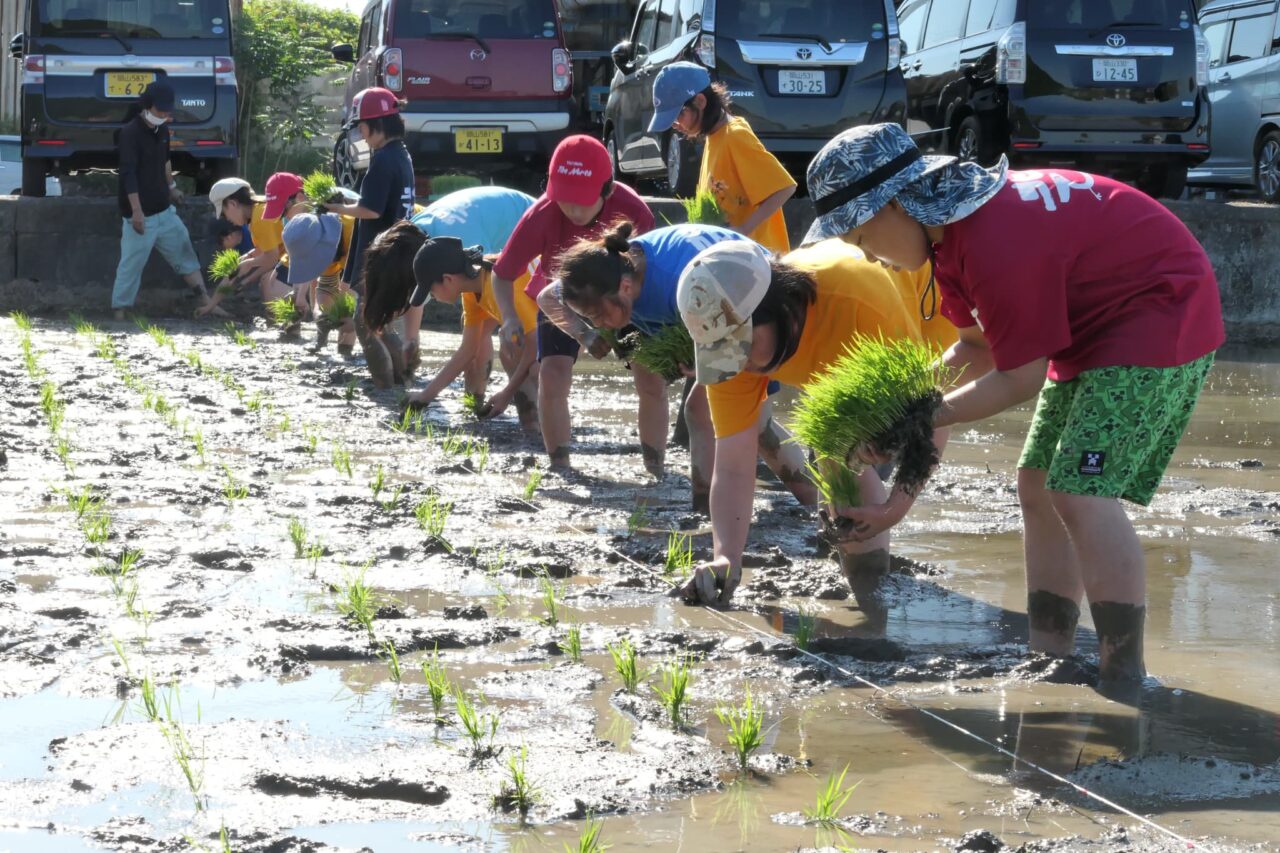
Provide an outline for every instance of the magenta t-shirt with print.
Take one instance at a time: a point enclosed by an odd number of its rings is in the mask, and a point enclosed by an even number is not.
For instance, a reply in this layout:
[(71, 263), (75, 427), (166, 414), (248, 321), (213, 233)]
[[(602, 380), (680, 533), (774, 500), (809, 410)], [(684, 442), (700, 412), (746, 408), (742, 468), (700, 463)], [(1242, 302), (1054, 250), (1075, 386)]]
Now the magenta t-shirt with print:
[(1048, 378), (1069, 381), (1085, 370), (1109, 366), (1168, 367), (1185, 364), (1217, 349), (1225, 339), (1218, 284), (1206, 253), (1183, 223), (1164, 206), (1136, 189), (1104, 177), (1062, 169), (1032, 171), (1010, 171), (1007, 185), (971, 216), (946, 226), (943, 242), (936, 247), (936, 277), (942, 297), (941, 312), (958, 327), (978, 325), (991, 348), (997, 370), (1011, 370), (1045, 356), (1049, 359)]
[(635, 235), (651, 230), (655, 221), (652, 213), (642, 198), (629, 187), (616, 183), (595, 220), (585, 227), (576, 226), (564, 216), (558, 205), (543, 195), (521, 217), (494, 267), (494, 273), (500, 278), (512, 281), (520, 277), (534, 259), (540, 259), (538, 267), (526, 288), (526, 293), (534, 299), (555, 276), (561, 254), (581, 239), (598, 237), (611, 226), (624, 219), (633, 223)]

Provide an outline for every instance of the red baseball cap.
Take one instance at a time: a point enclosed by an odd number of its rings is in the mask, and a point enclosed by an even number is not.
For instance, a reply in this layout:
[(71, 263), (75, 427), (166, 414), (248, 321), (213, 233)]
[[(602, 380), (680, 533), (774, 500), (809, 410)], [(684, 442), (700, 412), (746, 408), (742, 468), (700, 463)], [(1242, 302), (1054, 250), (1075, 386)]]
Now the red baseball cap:
[(584, 135), (573, 135), (562, 140), (553, 153), (550, 163), (546, 196), (553, 201), (582, 205), (591, 205), (598, 199), (605, 184), (613, 178), (612, 162), (607, 149), (598, 139)]
[(353, 98), (350, 114), (350, 122), (354, 123), (399, 113), (399, 102), (396, 96), (386, 88), (378, 87), (371, 87), (360, 91)]
[(289, 198), (303, 191), (303, 179), (294, 173), (281, 172), (272, 175), (267, 181), (265, 187), (265, 205), (262, 216), (263, 220), (275, 220), (282, 216)]

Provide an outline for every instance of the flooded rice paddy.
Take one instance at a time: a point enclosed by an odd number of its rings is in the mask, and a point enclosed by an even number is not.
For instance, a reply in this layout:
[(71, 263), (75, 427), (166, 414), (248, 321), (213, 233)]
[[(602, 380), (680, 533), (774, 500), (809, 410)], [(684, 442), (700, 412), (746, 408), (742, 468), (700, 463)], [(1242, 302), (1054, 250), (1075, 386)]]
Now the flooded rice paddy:
[[(747, 577), (729, 614), (688, 607), (666, 596), (668, 532), (689, 533), (696, 556), (710, 551), (708, 520), (691, 512), (682, 451), (668, 450), (668, 476), (658, 483), (643, 472), (628, 374), (616, 363), (582, 362), (575, 380), (575, 473), (545, 474), (540, 440), (521, 433), (513, 418), (477, 425), (453, 392), (415, 424), (400, 421), (396, 391), (374, 392), (357, 364), (249, 326), (238, 343), (227, 331), (174, 322), (150, 336), (128, 323), (75, 331), (68, 322), (36, 321), (29, 333), (0, 320), (0, 503), (0, 850), (398, 851), (575, 849), (591, 815), (614, 850), (1176, 850), (1280, 850), (1280, 367), (1272, 359), (1220, 360), (1160, 494), (1150, 509), (1133, 511), (1148, 554), (1147, 688), (1132, 702), (1107, 701), (1090, 687), (1095, 646), (1089, 625), (1080, 627), (1080, 659), (1064, 663), (1026, 657), (1021, 547), (1013, 468), (1030, 411), (1015, 411), (954, 438), (944, 467), (896, 538), (897, 569), (878, 602), (855, 603), (834, 564), (817, 553), (812, 515), (766, 479), (758, 491)], [(763, 744), (741, 774), (715, 709), (742, 702), (747, 687), (764, 714)], [(656, 697), (660, 668), (684, 651), (696, 654), (683, 728), (674, 731)], [(846, 769), (853, 793), (825, 826), (806, 817), (827, 778)], [(631, 641), (644, 676), (634, 696), (623, 691), (608, 646)], [(422, 666), (436, 656), (453, 688), (436, 711)], [(457, 335), (425, 334), (424, 376), (443, 363)], [(521, 759), (533, 797), (523, 820), (512, 776)], [(462, 730), (458, 704), (474, 706), (477, 746)]]

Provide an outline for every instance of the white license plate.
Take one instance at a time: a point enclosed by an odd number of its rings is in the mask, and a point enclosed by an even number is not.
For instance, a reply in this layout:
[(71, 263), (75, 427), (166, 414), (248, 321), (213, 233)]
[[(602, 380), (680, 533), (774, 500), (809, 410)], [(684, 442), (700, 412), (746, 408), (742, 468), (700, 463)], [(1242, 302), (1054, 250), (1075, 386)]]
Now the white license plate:
[(779, 70), (779, 93), (786, 95), (826, 95), (826, 84), (825, 70)]
[(1094, 59), (1092, 62), (1093, 82), (1138, 82), (1137, 59)]

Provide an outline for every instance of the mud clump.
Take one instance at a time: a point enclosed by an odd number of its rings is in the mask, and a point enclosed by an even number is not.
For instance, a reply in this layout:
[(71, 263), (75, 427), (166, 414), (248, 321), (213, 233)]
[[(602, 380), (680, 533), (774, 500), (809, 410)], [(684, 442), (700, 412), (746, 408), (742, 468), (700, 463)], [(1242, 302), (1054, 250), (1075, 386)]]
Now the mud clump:
[(980, 829), (967, 832), (952, 849), (958, 853), (996, 853), (1006, 849), (1006, 845), (989, 830)]
[(421, 805), (439, 805), (447, 801), (450, 795), (448, 789), (429, 783), (418, 783), (395, 779), (378, 779), (362, 778), (355, 780), (332, 779), (321, 777), (296, 777), (271, 773), (258, 776), (253, 783), (256, 789), (272, 796), (289, 796), (316, 797), (326, 794), (360, 800), (392, 800)]

